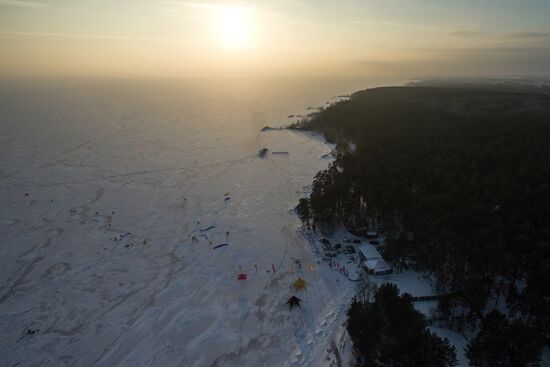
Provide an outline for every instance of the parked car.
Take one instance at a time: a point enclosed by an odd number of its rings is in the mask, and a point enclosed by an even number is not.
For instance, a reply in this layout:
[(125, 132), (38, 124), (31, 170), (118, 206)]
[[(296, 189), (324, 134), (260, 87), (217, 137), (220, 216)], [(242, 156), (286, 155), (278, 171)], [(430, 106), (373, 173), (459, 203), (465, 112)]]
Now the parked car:
[(354, 247), (350, 245), (348, 245), (344, 247), (343, 252), (345, 254), (352, 254), (356, 253), (356, 251)]
[(325, 250), (325, 255), (331, 257), (336, 257), (337, 255), (336, 251), (332, 250)]
[(343, 241), (345, 243), (352, 243), (352, 240), (350, 239), (344, 238)]
[(381, 243), (377, 240), (371, 240), (370, 239), (369, 244), (375, 245), (379, 245)]

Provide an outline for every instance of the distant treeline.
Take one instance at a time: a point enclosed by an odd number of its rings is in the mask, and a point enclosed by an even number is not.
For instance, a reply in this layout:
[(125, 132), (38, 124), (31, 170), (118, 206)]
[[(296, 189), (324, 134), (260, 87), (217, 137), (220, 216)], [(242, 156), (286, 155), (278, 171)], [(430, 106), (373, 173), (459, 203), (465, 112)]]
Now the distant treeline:
[[(509, 361), (537, 362), (543, 345), (548, 345), (550, 330), (550, 95), (531, 90), (474, 88), (415, 87), (387, 87), (356, 92), (349, 100), (332, 105), (302, 124), (301, 128), (323, 132), (329, 142), (337, 143), (337, 161), (316, 175), (309, 198), (301, 199), (297, 211), (305, 225), (315, 230), (330, 231), (335, 225), (342, 225), (353, 231), (382, 228), (387, 237), (384, 256), (397, 267), (415, 266), (419, 269), (433, 273), (439, 293), (449, 295), (439, 300), (438, 317), (455, 329), (471, 336), (478, 332), (490, 333), (499, 329), (486, 324), (506, 320), (529, 336), (513, 357), (491, 350), (489, 346), (470, 345), (472, 365), (528, 365)], [(495, 364), (495, 354), (508, 359), (504, 364)], [(472, 342), (483, 343), (492, 338), (477, 336)], [(512, 341), (499, 340), (510, 349)], [(506, 317), (495, 316), (494, 310), (504, 313)], [(353, 151), (348, 148), (350, 141), (356, 145)]]

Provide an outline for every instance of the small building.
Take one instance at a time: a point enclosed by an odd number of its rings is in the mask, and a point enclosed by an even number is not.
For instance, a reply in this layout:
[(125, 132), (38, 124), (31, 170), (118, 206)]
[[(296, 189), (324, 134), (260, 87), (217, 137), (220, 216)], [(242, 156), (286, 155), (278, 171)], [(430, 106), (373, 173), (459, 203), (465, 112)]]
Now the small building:
[(374, 231), (368, 231), (367, 234), (367, 239), (371, 239), (378, 238), (378, 233)]
[(369, 244), (365, 244), (358, 247), (360, 259), (364, 261), (374, 259), (378, 259), (382, 258), (381, 254), (378, 251), (374, 246)]
[(392, 272), (392, 268), (382, 259), (374, 259), (372, 260), (368, 260), (364, 262), (364, 265), (369, 273), (376, 275), (380, 275), (391, 274)]
[(378, 251), (373, 245), (368, 244), (366, 245), (359, 246), (359, 255), (363, 266), (369, 274), (378, 275), (390, 274), (392, 271), (391, 265), (387, 264), (381, 255)]

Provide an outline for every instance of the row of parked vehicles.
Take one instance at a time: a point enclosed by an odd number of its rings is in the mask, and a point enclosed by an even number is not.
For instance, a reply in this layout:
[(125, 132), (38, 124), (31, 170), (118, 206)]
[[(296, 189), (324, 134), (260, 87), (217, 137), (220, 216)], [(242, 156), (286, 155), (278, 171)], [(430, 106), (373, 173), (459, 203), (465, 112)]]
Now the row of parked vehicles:
[(347, 245), (343, 245), (339, 243), (334, 246), (332, 244), (327, 238), (323, 238), (319, 241), (323, 244), (322, 245), (325, 256), (330, 257), (336, 257), (338, 253), (349, 254), (356, 254), (356, 249), (350, 243), (360, 244), (362, 240), (356, 239), (351, 240), (347, 239), (344, 239), (343, 243), (347, 243)]
[(322, 244), (323, 251), (326, 257), (336, 257), (337, 255), (335, 248), (334, 248), (329, 240), (325, 238), (322, 238), (320, 241)]

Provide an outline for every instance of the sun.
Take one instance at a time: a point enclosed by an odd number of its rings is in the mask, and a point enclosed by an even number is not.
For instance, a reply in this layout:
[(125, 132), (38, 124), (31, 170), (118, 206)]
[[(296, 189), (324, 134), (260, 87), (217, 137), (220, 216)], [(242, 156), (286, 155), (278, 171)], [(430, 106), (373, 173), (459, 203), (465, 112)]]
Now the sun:
[(222, 43), (224, 47), (240, 48), (249, 46), (251, 41), (251, 23), (249, 15), (246, 8), (238, 7), (221, 7), (219, 13), (218, 25)]

